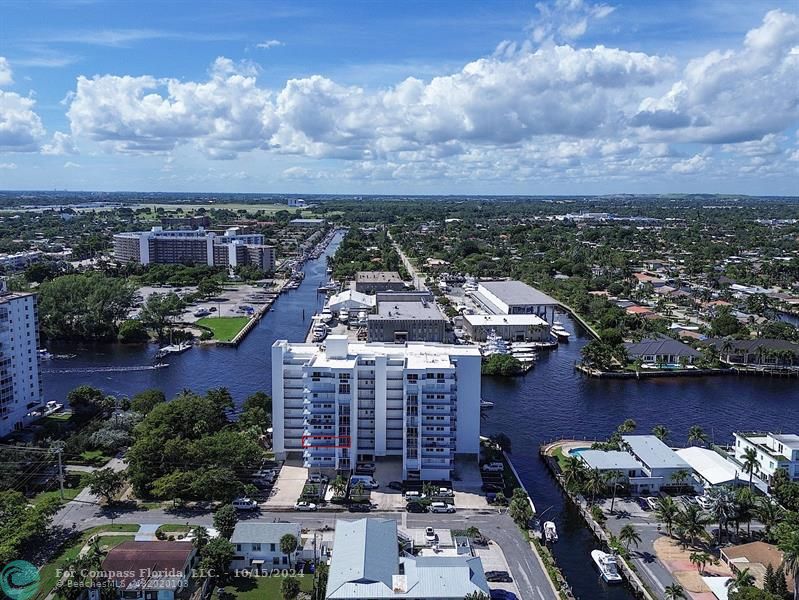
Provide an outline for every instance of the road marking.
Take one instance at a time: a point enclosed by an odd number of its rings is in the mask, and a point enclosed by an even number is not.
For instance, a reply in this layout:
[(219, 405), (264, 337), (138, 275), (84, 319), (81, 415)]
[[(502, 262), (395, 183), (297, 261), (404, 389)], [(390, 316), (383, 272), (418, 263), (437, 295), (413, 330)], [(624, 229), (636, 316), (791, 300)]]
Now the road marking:
[(650, 577), (652, 581), (661, 591), (665, 591), (665, 587), (655, 575), (653, 571), (647, 566), (643, 560), (639, 559), (637, 561), (640, 565), (647, 573)]
[(546, 599), (540, 588), (537, 585), (535, 588), (541, 600), (546, 600)]

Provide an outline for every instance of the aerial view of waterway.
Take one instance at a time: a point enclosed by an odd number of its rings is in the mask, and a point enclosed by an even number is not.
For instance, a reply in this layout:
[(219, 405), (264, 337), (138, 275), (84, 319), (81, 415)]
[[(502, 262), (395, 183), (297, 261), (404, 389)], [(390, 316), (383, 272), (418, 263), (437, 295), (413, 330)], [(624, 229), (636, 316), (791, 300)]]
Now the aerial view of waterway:
[[(483, 378), (482, 397), (495, 403), (483, 422), (483, 434), (504, 432), (512, 438), (512, 459), (539, 512), (557, 523), (560, 539), (553, 551), (576, 596), (582, 600), (606, 599), (619, 600), (633, 598), (626, 588), (605, 586), (592, 568), (589, 553), (597, 546), (575, 510), (567, 504), (537, 453), (541, 443), (560, 437), (598, 439), (607, 437), (625, 418), (635, 419), (639, 432), (648, 433), (655, 424), (665, 424), (671, 431), (671, 444), (685, 445), (688, 427), (699, 423), (717, 443), (730, 443), (734, 429), (799, 431), (799, 385), (795, 379), (735, 376), (633, 380), (603, 380), (587, 378), (573, 370), (582, 346), (590, 340), (586, 332), (564, 314), (560, 319), (573, 334), (572, 340), (553, 351), (542, 353), (534, 369), (523, 377), (508, 379)], [(185, 389), (199, 391), (223, 386), (229, 389), (238, 403), (257, 390), (271, 391), (270, 347), (275, 339), (304, 340), (312, 315), (324, 302), (316, 288), (326, 280), (327, 257), (336, 251), (342, 236), (337, 234), (321, 258), (305, 263), (306, 276), (299, 289), (283, 294), (238, 348), (199, 347), (169, 358), (169, 368), (115, 373), (102, 371), (101, 367), (144, 366), (153, 364), (154, 347), (107, 344), (75, 347), (64, 344), (52, 344), (49, 349), (56, 354), (77, 353), (76, 358), (54, 360), (44, 364), (43, 382), (46, 399), (63, 402), (67, 392), (81, 384), (90, 384), (116, 396), (130, 396), (146, 388), (160, 388), (169, 397)]]

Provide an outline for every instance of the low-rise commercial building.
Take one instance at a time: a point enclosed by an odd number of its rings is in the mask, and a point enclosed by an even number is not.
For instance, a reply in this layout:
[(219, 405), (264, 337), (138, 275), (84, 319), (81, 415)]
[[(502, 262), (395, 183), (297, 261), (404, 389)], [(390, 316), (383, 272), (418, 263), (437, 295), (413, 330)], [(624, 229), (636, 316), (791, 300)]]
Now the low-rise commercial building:
[(301, 457), (306, 467), (323, 470), (344, 471), (354, 469), (357, 461), (370, 461), (383, 456), (403, 456), (403, 479), (451, 480), (456, 455), (477, 456), (479, 450), (480, 402), (480, 353), (476, 347), (411, 342), (402, 345), (390, 343), (350, 343), (345, 336), (330, 335), (323, 346), (276, 341), (272, 348), (273, 445), (278, 458)]
[(735, 432), (734, 456), (739, 463), (744, 464), (746, 449), (755, 449), (758, 463), (755, 467), (754, 474), (770, 484), (773, 476), (778, 469), (784, 469), (792, 481), (799, 481), (799, 435), (791, 434), (761, 433), (753, 432)]
[(155, 227), (149, 232), (127, 232), (114, 235), (114, 257), (121, 262), (136, 262), (143, 265), (154, 264), (203, 264), (214, 266), (234, 268), (238, 266), (252, 265), (265, 272), (272, 272), (275, 267), (275, 248), (264, 244), (263, 234), (242, 233), (238, 228), (233, 227), (228, 229), (221, 235), (201, 229), (193, 230), (165, 230), (160, 227)]
[(395, 291), (404, 291), (406, 287), (398, 272), (394, 271), (362, 271), (356, 273), (355, 282), (355, 290), (359, 292), (370, 294), (374, 294), (378, 292)]
[(400, 552), (398, 547), (397, 524), (394, 519), (364, 519), (356, 521), (337, 520), (334, 545), (328, 577), (326, 599), (333, 600), (410, 599), (417, 600), (459, 600), (473, 593), (489, 595), (489, 588), (480, 558), (469, 555), (455, 556), (414, 556)]
[(478, 283), (477, 290), (471, 293), (471, 297), (490, 314), (504, 314), (508, 315), (529, 314), (536, 315), (549, 322), (554, 321), (554, 310), (560, 305), (558, 301), (544, 293), (520, 281), (510, 280), (502, 280), (500, 281), (486, 281)]
[(377, 314), (369, 315), (367, 326), (369, 342), (385, 342), (404, 343), (408, 341), (418, 341), (443, 343), (446, 339), (446, 326), (447, 320), (440, 312), (434, 303), (423, 298), (418, 301), (403, 302), (385, 301), (377, 301)]
[(289, 224), (294, 227), (303, 228), (316, 228), (323, 227), (326, 223), (325, 219), (317, 218), (297, 218), (290, 220)]
[(547, 342), (551, 341), (549, 323), (539, 316), (532, 314), (503, 314), (499, 315), (487, 314), (463, 314), (463, 323), (466, 333), (475, 341), (485, 341), (488, 335), (493, 331), (504, 339), (512, 341), (532, 341)]
[[(737, 465), (726, 459), (714, 450), (695, 446), (676, 450), (677, 454), (690, 465), (695, 475), (696, 480), (706, 489), (715, 486), (731, 486), (748, 485), (749, 479), (748, 475)], [(753, 485), (763, 492), (767, 492), (767, 486), (759, 477), (753, 477)]]
[(16, 270), (23, 269), (32, 264), (43, 259), (43, 253), (40, 251), (27, 251), (13, 254), (0, 254), (0, 267), (6, 270)]

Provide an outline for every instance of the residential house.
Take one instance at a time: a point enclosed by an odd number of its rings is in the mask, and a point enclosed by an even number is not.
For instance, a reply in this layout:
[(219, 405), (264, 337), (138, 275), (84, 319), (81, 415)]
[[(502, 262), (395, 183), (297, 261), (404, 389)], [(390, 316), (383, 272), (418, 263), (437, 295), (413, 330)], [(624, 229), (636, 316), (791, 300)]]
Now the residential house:
[[(298, 523), (276, 523), (246, 522), (238, 522), (230, 539), (235, 549), (235, 555), (231, 565), (231, 570), (251, 570), (257, 572), (267, 572), (272, 569), (286, 569), (295, 564), (299, 553), (301, 528)], [(297, 539), (298, 549), (290, 555), (283, 554), (280, 545), (280, 539), (286, 535), (292, 535)]]
[[(747, 486), (749, 481), (748, 475), (744, 472), (740, 465), (726, 459), (713, 449), (694, 446), (675, 450), (677, 454), (690, 465), (694, 472), (697, 480), (705, 489), (715, 486)], [(763, 492), (767, 491), (767, 484), (755, 476), (752, 483)]]
[(756, 339), (739, 340), (724, 338), (714, 338), (707, 340), (707, 344), (713, 347), (719, 354), (722, 361), (731, 365), (777, 368), (789, 368), (799, 365), (799, 344), (785, 340), (764, 338)]
[(682, 342), (666, 336), (661, 336), (654, 338), (644, 339), (639, 342), (625, 344), (628, 356), (631, 361), (641, 360), (644, 364), (668, 365), (691, 364), (702, 356), (700, 352)]
[(192, 572), (198, 561), (196, 548), (190, 542), (150, 541), (126, 541), (110, 550), (104, 559), (100, 570), (105, 574), (107, 582), (112, 582), (118, 598), (126, 600), (171, 600), (189, 597)]
[(461, 600), (469, 594), (476, 593), (490, 594), (480, 558), (468, 554), (464, 555), (414, 556), (399, 552), (397, 522), (393, 519), (362, 519), (357, 521), (337, 520), (334, 545), (328, 576), (326, 599), (332, 600), (410, 599), (419, 600)]
[[(756, 588), (763, 588), (766, 571), (769, 565), (776, 571), (783, 564), (783, 554), (776, 546), (760, 541), (734, 546), (721, 548), (720, 553), (722, 561), (728, 565), (732, 571), (737, 572), (748, 569), (750, 574), (754, 576)], [(793, 591), (795, 582), (792, 577), (786, 575), (789, 593)]]
[(695, 481), (692, 477), (693, 471), (690, 465), (662, 441), (654, 435), (622, 435), (623, 447), (643, 465), (644, 477), (631, 479), (631, 491), (643, 494), (659, 492), (662, 488), (671, 488), (681, 485), (686, 485), (697, 488)]

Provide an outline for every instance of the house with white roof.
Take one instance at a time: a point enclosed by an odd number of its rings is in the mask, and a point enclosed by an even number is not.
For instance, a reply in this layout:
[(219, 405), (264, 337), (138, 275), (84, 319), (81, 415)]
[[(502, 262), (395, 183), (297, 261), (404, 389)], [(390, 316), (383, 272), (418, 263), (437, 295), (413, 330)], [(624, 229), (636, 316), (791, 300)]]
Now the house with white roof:
[(653, 435), (626, 435), (622, 437), (623, 447), (643, 465), (644, 477), (630, 479), (631, 492), (643, 494), (656, 493), (663, 488), (678, 486), (678, 480), (684, 475), (681, 485), (699, 487), (692, 477), (693, 473), (691, 466), (673, 450), (657, 437)]
[[(689, 447), (676, 450), (677, 455), (688, 463), (693, 470), (697, 481), (706, 489), (715, 486), (748, 486), (749, 480), (748, 475), (737, 465), (728, 460), (712, 449), (697, 447)], [(753, 480), (753, 485), (765, 493), (768, 486), (756, 476)]]
[(326, 595), (327, 600), (373, 600), (380, 599), (461, 600), (470, 593), (490, 593), (480, 558), (469, 555), (453, 556), (412, 556), (399, 553), (396, 521), (392, 519), (362, 519), (357, 521), (337, 520), (334, 547), (329, 570)]

